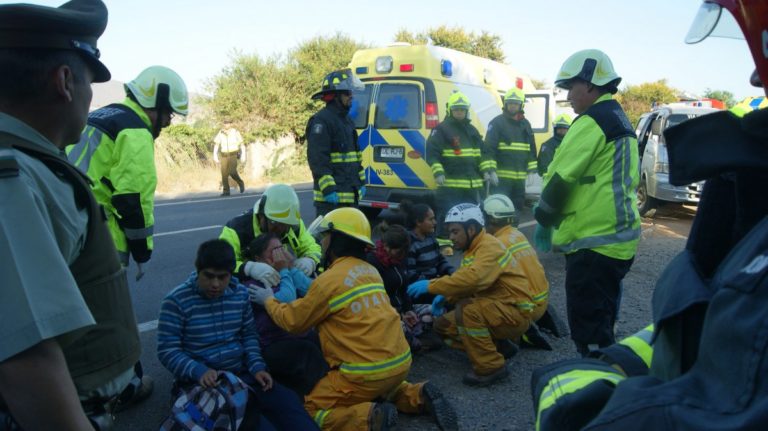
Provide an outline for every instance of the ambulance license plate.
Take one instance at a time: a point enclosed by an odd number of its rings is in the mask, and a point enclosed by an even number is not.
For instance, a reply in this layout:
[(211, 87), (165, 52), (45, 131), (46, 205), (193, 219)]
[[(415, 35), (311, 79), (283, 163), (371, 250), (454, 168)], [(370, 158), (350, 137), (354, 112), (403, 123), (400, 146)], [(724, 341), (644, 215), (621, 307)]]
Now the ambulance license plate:
[(403, 162), (405, 157), (405, 148), (401, 146), (376, 146), (374, 151), (375, 161), (378, 162)]

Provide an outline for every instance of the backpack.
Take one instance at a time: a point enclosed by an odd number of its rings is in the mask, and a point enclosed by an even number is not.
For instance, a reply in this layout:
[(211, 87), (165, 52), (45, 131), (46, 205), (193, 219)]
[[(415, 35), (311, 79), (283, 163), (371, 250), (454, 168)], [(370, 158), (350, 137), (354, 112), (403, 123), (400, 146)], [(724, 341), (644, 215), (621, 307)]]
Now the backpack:
[(219, 372), (218, 381), (218, 386), (211, 388), (205, 388), (197, 384), (187, 390), (181, 390), (181, 393), (173, 403), (169, 417), (161, 424), (160, 431), (234, 431), (238, 429), (244, 418), (250, 387), (231, 372)]

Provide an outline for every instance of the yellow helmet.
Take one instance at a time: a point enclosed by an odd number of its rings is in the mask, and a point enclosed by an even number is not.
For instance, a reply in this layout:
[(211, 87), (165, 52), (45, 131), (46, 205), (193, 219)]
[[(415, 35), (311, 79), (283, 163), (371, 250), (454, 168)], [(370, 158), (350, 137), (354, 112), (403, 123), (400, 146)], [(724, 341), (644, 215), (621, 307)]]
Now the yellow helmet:
[(485, 214), (496, 219), (501, 219), (515, 216), (515, 208), (513, 203), (510, 198), (505, 195), (499, 194), (493, 194), (484, 200), (482, 208)]
[(449, 111), (455, 109), (462, 109), (469, 110), (471, 105), (468, 98), (462, 93), (457, 91), (451, 94), (446, 105)]
[(554, 128), (569, 128), (572, 122), (572, 120), (570, 116), (566, 114), (560, 114), (555, 118), (554, 123)]
[(577, 78), (591, 83), (597, 86), (608, 86), (612, 94), (616, 93), (621, 79), (616, 73), (609, 57), (602, 51), (595, 49), (589, 49), (575, 52), (564, 62), (559, 71), (555, 80), (555, 86), (570, 90), (571, 81)]
[(266, 189), (261, 197), (254, 205), (254, 214), (262, 214), (270, 220), (292, 226), (296, 226), (300, 224), (299, 200), (297, 195), (293, 188), (286, 184), (274, 184)]
[(520, 89), (515, 87), (507, 91), (503, 99), (505, 107), (507, 103), (511, 103), (516, 102), (521, 104), (520, 108), (522, 111), (524, 106), (525, 100), (525, 96), (524, 92)]
[(189, 102), (187, 89), (185, 84), (181, 77), (175, 72), (169, 68), (162, 66), (150, 66), (144, 70), (133, 80), (125, 84), (125, 89), (133, 95), (140, 106), (149, 109), (155, 109), (159, 107), (166, 106), (173, 111), (181, 115), (187, 115)]
[(372, 246), (375, 246), (371, 239), (371, 229), (369, 221), (359, 209), (350, 207), (343, 207), (334, 210), (325, 215), (315, 230), (316, 233), (331, 232), (338, 232)]

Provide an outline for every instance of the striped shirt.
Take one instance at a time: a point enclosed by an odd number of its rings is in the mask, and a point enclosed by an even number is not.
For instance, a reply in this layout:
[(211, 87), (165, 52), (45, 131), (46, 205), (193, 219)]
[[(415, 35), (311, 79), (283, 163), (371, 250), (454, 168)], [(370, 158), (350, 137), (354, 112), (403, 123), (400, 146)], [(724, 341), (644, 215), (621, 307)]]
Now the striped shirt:
[(172, 290), (162, 301), (158, 327), (158, 342), (157, 353), (160, 361), (177, 379), (198, 381), (208, 369), (232, 371), (235, 375), (247, 371), (253, 374), (267, 368), (261, 356), (259, 343), (247, 289), (233, 277), (221, 296), (210, 300), (198, 293), (197, 274), (193, 273), (186, 282)]
[(434, 235), (428, 235), (423, 239), (419, 239), (413, 231), (409, 231), (410, 238), (411, 242), (407, 258), (407, 279), (409, 283), (419, 280), (424, 279), (428, 280), (453, 273), (454, 269), (440, 252), (438, 243)]

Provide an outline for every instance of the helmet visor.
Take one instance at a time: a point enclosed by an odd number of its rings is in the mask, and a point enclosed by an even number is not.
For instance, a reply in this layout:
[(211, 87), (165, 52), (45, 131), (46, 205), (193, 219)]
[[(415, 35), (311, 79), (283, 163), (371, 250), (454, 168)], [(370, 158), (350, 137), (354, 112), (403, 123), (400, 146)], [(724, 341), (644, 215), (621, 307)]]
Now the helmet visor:
[(710, 36), (715, 37), (738, 39), (744, 39), (743, 35), (738, 25), (733, 17), (728, 13), (723, 14), (723, 10), (721, 6), (713, 3), (702, 3), (696, 16), (685, 38), (685, 43), (692, 44), (698, 43)]
[(315, 240), (319, 242), (322, 238), (322, 234), (328, 230), (327, 223), (326, 226), (321, 226), (325, 216), (319, 216), (308, 226), (307, 231)]

